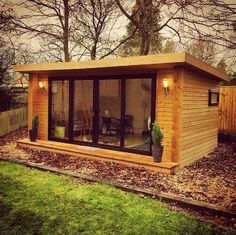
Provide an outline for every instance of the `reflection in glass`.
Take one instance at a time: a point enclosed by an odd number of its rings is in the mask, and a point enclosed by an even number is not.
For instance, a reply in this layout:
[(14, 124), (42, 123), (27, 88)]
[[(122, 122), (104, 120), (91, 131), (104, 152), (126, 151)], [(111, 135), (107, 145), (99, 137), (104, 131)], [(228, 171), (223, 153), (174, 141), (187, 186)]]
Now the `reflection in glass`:
[(99, 143), (102, 144), (120, 146), (120, 121), (121, 123), (120, 114), (121, 99), (120, 90), (120, 80), (100, 80), (99, 83)]
[(126, 148), (136, 149), (137, 150), (150, 151), (150, 127), (149, 127), (151, 112), (151, 79), (144, 78), (146, 79), (126, 79), (126, 97), (125, 104), (126, 102), (125, 119), (125, 139), (124, 144)]
[(81, 80), (79, 81), (75, 81), (74, 84), (74, 117), (73, 136), (74, 140), (84, 141), (88, 142), (92, 142), (92, 133), (93, 125), (92, 127), (93, 109), (93, 81), (89, 80)]
[(63, 139), (68, 139), (69, 125), (68, 126), (69, 116), (69, 81), (67, 80), (63, 80), (59, 81), (52, 81), (51, 91), (52, 97), (51, 102), (52, 100), (51, 109), (51, 118), (50, 133), (51, 137), (53, 137)]

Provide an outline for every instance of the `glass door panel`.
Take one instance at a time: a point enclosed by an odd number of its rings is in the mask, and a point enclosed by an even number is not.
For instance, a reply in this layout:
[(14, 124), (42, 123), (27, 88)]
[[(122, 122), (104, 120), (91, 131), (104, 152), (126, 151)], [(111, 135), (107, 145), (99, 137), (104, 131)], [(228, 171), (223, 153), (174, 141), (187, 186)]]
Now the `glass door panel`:
[(77, 141), (89, 143), (96, 145), (99, 144), (117, 147), (117, 149), (124, 148), (128, 151), (132, 152), (141, 151), (140, 152), (150, 153), (150, 125), (151, 115), (153, 119), (155, 114), (151, 112), (151, 104), (155, 91), (152, 87), (152, 82), (155, 88), (155, 82), (151, 75), (144, 75), (142, 79), (141, 75), (139, 78), (119, 77), (119, 79), (94, 79), (74, 80), (70, 82), (68, 79), (60, 80), (52, 80), (51, 85), (50, 106), (50, 128), (49, 133), (50, 137), (58, 139), (64, 139), (70, 141)]
[(77, 80), (75, 81), (74, 82), (74, 102), (73, 123), (73, 139), (75, 140), (88, 142), (92, 142), (93, 126), (93, 81), (91, 80)]
[(150, 151), (150, 129), (149, 125), (151, 117), (151, 91), (152, 93), (151, 84), (152, 80), (148, 78), (142, 79), (126, 79), (125, 111), (124, 132), (125, 138), (124, 142), (124, 146), (131, 149), (145, 151)]
[(120, 146), (120, 136), (121, 114), (121, 80), (116, 79), (114, 80), (100, 80), (99, 83), (99, 134), (98, 143), (107, 145)]
[(51, 97), (51, 115), (50, 132), (50, 136), (55, 138), (64, 139), (68, 139), (69, 133), (69, 81), (67, 80), (62, 80), (58, 81), (52, 81), (51, 92), (52, 96)]

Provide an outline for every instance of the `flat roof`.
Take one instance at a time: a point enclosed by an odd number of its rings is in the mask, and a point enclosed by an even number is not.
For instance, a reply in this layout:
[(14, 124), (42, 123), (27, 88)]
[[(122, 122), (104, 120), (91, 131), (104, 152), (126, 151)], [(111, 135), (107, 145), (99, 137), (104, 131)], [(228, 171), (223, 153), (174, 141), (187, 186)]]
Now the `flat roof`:
[(22, 64), (13, 66), (13, 70), (17, 72), (27, 73), (31, 74), (34, 73), (53, 74), (51, 73), (65, 74), (68, 72), (72, 73), (74, 72), (78, 72), (86, 74), (93, 73), (97, 72), (101, 74), (106, 71), (118, 73), (124, 73), (129, 71), (133, 71), (145, 73), (145, 71), (153, 72), (158, 69), (167, 68), (173, 68), (179, 66), (186, 66), (208, 74), (217, 79), (222, 80), (228, 81), (229, 77), (221, 71), (203, 62), (187, 53), (170, 53), (168, 54), (161, 54), (141, 56), (130, 57), (112, 58), (108, 59), (96, 60), (73, 62), (44, 63), (38, 64)]

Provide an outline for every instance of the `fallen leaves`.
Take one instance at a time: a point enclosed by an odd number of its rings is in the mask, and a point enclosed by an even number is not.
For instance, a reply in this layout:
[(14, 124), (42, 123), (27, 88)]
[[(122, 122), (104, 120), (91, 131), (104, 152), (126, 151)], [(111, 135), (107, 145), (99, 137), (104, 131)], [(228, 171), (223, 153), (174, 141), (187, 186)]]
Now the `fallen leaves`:
[(130, 167), (115, 163), (83, 159), (62, 154), (58, 154), (50, 152), (21, 148), (16, 148), (16, 139), (27, 137), (27, 131), (24, 129), (0, 138), (0, 154), (11, 158), (22, 159), (26, 159), (31, 162), (43, 164), (54, 167), (71, 170), (86, 175), (95, 176), (105, 180), (110, 180), (127, 185), (148, 189), (154, 189), (161, 192), (164, 192), (214, 204), (236, 210), (236, 148), (235, 144), (219, 144), (219, 147), (211, 154), (182, 169), (175, 175), (167, 175), (159, 174), (140, 168)]

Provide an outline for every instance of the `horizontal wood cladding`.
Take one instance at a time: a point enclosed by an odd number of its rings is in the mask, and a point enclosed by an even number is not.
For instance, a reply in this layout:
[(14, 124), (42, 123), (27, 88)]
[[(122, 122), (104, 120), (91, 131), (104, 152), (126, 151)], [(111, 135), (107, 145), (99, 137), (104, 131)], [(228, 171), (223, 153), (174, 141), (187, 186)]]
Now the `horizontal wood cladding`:
[(181, 147), (182, 153), (183, 155), (188, 153), (192, 151), (193, 148), (198, 148), (198, 145), (202, 144), (201, 145), (205, 144), (207, 138), (212, 138), (218, 133), (214, 132), (211, 132), (213, 133), (206, 134), (206, 133), (201, 135), (202, 138), (200, 138), (196, 140), (196, 138), (189, 139), (185, 140), (185, 145)]
[[(161, 69), (163, 70), (158, 70), (157, 75), (157, 85), (156, 114), (156, 118), (163, 132), (164, 136), (163, 144), (164, 146), (163, 161), (167, 161), (178, 162), (178, 156), (176, 156), (176, 153), (172, 151), (175, 147), (173, 142), (173, 138), (175, 138), (175, 133), (173, 130), (173, 122), (175, 118), (173, 110), (175, 109), (175, 105), (174, 101), (176, 97), (176, 73), (174, 69)], [(167, 79), (168, 80), (169, 88), (169, 94), (165, 94), (165, 92), (163, 86), (163, 79)]]
[[(156, 112), (156, 117), (163, 131), (164, 139), (163, 143), (164, 147), (163, 161), (179, 162), (180, 158), (181, 127), (182, 101), (183, 77), (183, 68), (178, 68), (174, 69), (168, 69), (158, 70), (157, 77), (158, 75), (157, 84), (157, 89)], [(163, 87), (163, 81), (164, 79), (168, 80), (169, 88), (169, 92), (170, 93), (166, 94)]]
[(220, 112), (219, 121), (219, 132), (225, 134), (236, 135), (236, 86), (227, 86), (223, 87), (220, 87), (220, 101), (219, 108)]
[(189, 153), (185, 155), (187, 156), (183, 155), (185, 157), (185, 161), (183, 162), (181, 162), (181, 168), (192, 163), (194, 161), (198, 160), (200, 157), (198, 156), (204, 156), (210, 153), (211, 152), (213, 152), (217, 144), (217, 141), (213, 141), (212, 144), (210, 141), (209, 144), (206, 146), (201, 146), (201, 149), (197, 149), (199, 150), (197, 152), (196, 149), (190, 153)]
[[(189, 140), (193, 140), (197, 141), (197, 139), (206, 138), (207, 140), (207, 135), (211, 135), (211, 133), (213, 133), (217, 134), (217, 130), (214, 129), (209, 131), (208, 128), (204, 128), (206, 129), (202, 129), (199, 133), (196, 133), (196, 130), (190, 131), (185, 134), (182, 135), (182, 143), (183, 141), (185, 145), (186, 144), (185, 141), (187, 142)], [(184, 146), (183, 144), (182, 147)]]
[(217, 127), (215, 123), (211, 123), (213, 122), (217, 122), (217, 120), (211, 119), (209, 120), (207, 120), (206, 123), (201, 123), (204, 121), (198, 122), (200, 123), (195, 122), (197, 123), (191, 123), (191, 125), (188, 124), (190, 123), (186, 123), (182, 124), (182, 128), (183, 132), (187, 133), (191, 131), (191, 130), (195, 130), (197, 128), (203, 128), (203, 130), (206, 126), (206, 125), (210, 128), (214, 127), (215, 128)]
[(208, 93), (209, 89), (213, 89), (217, 87), (217, 81), (213, 80), (205, 75), (203, 75), (200, 73), (195, 73), (191, 71), (186, 69), (184, 73), (183, 85), (182, 104), (182, 117), (181, 140), (181, 152), (180, 150), (181, 159), (180, 161), (181, 167), (189, 164), (214, 150), (217, 145), (218, 121), (218, 106), (208, 106)]
[(34, 95), (33, 87), (34, 89), (33, 82), (33, 77), (31, 74), (29, 77), (28, 97), (28, 129), (31, 129), (32, 128), (32, 124), (33, 110), (33, 93)]
[(173, 131), (172, 140), (172, 161), (180, 163), (180, 157), (181, 151), (180, 153), (181, 147), (181, 142), (182, 118), (183, 90), (183, 85), (184, 69), (180, 67), (181, 68), (176, 68), (175, 72), (174, 83), (174, 88), (173, 107), (172, 111), (173, 113), (173, 118), (172, 127)]
[[(196, 145), (191, 147), (187, 149), (182, 151), (183, 156), (185, 156), (185, 161), (190, 160), (191, 160), (193, 157), (195, 161), (196, 160), (200, 157), (199, 156), (199, 152), (205, 151), (206, 153), (204, 154), (208, 154), (209, 149), (209, 147), (211, 152), (215, 147), (215, 145), (217, 142), (216, 140), (212, 140), (210, 141), (206, 143), (206, 142), (202, 144), (201, 143), (201, 147), (200, 149), (198, 145)], [(214, 146), (212, 149), (213, 144)], [(203, 155), (200, 156), (201, 158)]]
[[(158, 122), (159, 123), (164, 135), (163, 146), (164, 144), (163, 161), (171, 161), (172, 141), (172, 130), (173, 114), (172, 109), (173, 111), (173, 105), (174, 89), (173, 91), (174, 83), (174, 70), (164, 69), (162, 70), (158, 70), (157, 74), (157, 78), (156, 99), (156, 118)], [(169, 93), (167, 96), (163, 88), (163, 79), (167, 79), (169, 84)]]
[[(29, 112), (28, 125), (30, 129), (32, 126), (32, 119), (35, 114), (38, 114), (39, 118), (38, 138), (44, 140), (48, 140), (48, 79), (47, 75), (39, 75), (35, 74), (30, 77), (29, 92)], [(44, 90), (44, 93), (39, 87), (39, 82), (40, 80), (43, 84)]]
[[(164, 145), (163, 161), (168, 162), (179, 162), (181, 166), (187, 165), (212, 151), (217, 145), (218, 117), (218, 107), (214, 106), (208, 106), (208, 90), (216, 87), (218, 82), (210, 78), (206, 77), (200, 73), (193, 72), (184, 68), (181, 67), (173, 69), (162, 69), (157, 71), (156, 114), (156, 118), (159, 123), (164, 134), (163, 146)], [(39, 130), (38, 135), (41, 140), (48, 140), (48, 79), (47, 75), (34, 75), (30, 76), (29, 101), (29, 127), (31, 127), (32, 117), (36, 112), (39, 116)], [(169, 93), (166, 94), (163, 87), (163, 79), (167, 79), (169, 86)], [(40, 80), (43, 84), (45, 92), (42, 92), (38, 85)]]

